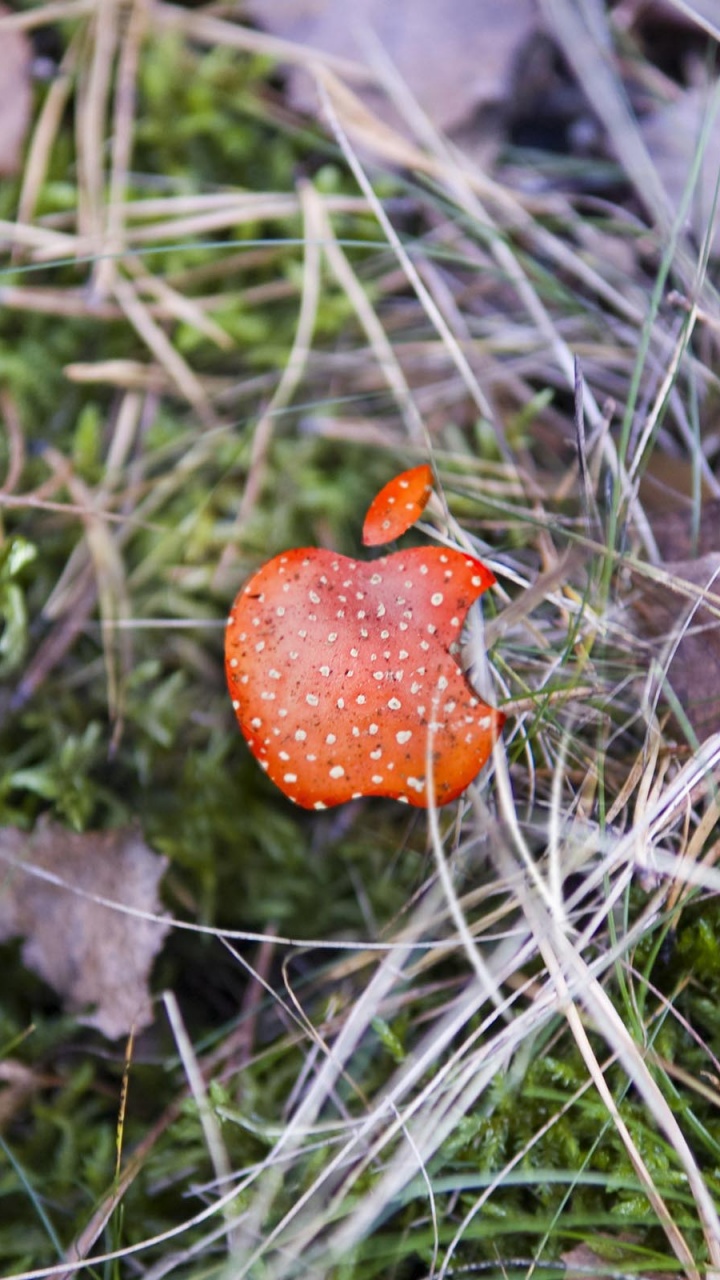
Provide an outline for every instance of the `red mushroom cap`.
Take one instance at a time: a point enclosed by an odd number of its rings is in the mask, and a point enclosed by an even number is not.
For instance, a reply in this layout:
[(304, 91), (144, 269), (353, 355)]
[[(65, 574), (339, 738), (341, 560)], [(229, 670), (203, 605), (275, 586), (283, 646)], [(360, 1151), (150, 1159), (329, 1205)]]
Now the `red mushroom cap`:
[(454, 658), (467, 609), (495, 579), (491, 571), (475, 558), (449, 548), (418, 548), (364, 563), (317, 548), (290, 550), (263, 565), (240, 592), (233, 605), (226, 632), (226, 673), (239, 725), (260, 766), (291, 800), (307, 808), (323, 809), (362, 796), (388, 796), (423, 808), (428, 804), (427, 751), (431, 742), (434, 803), (444, 805), (461, 794), (485, 763), (504, 721), (503, 714), (483, 703), (473, 691)]
[(424, 464), (396, 476), (380, 490), (369, 507), (363, 526), (363, 543), (367, 546), (381, 545), (398, 538), (418, 520), (432, 493), (433, 474), (429, 465)]

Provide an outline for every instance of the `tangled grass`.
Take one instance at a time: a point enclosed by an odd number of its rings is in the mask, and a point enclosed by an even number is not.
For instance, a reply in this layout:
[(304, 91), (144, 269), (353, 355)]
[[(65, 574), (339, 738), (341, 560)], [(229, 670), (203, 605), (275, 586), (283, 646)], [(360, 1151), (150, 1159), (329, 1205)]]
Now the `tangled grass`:
[[(660, 549), (667, 466), (687, 485), (683, 515), (697, 537), (715, 502), (718, 301), (706, 250), (686, 233), (685, 209), (669, 209), (612, 75), (600, 72), (587, 88), (619, 156), (615, 198), (513, 182), (513, 164), (488, 178), (443, 141), (387, 69), (383, 85), (406, 122), (402, 134), (357, 110), (351, 68), (316, 59), (323, 125), (294, 120), (267, 75), (272, 42), (207, 10), (77, 0), (0, 18), (0, 30), (60, 23), (61, 71), (40, 95), (23, 175), (3, 191), (0, 606), (2, 825), (31, 829), (42, 816), (86, 832), (136, 821), (170, 863), (164, 891), (175, 929), (157, 970), (158, 1022), (125, 1049), (88, 1034), (23, 966), (17, 945), (4, 948), (0, 1251), (8, 1277), (70, 1276), (106, 1266), (116, 1276), (379, 1277), (485, 1275), (720, 1275), (718, 1192), (718, 732), (696, 734), (694, 712), (674, 691), (671, 664), (700, 607), (713, 619), (720, 601), (713, 581), (688, 581)], [(293, 812), (258, 773), (235, 735), (221, 677), (221, 623), (239, 583), (266, 556), (306, 541), (355, 550), (364, 505), (393, 468), (432, 456), (444, 488), (427, 533), (474, 551), (493, 567), (499, 588), (466, 632), (465, 662), (478, 688), (509, 712), (492, 764), (456, 807), (420, 816), (374, 801), (311, 817)], [(675, 601), (676, 628), (640, 626), (636, 604), (656, 589)], [(580, 67), (593, 65), (581, 8), (555, 4)], [(715, 695), (711, 660), (696, 676), (700, 704)]]

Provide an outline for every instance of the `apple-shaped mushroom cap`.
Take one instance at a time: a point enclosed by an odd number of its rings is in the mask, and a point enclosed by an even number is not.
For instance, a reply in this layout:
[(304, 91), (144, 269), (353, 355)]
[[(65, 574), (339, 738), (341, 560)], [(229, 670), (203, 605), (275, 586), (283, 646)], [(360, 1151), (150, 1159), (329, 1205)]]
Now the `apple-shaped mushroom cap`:
[(431, 495), (433, 479), (431, 466), (424, 464), (397, 475), (380, 490), (369, 507), (363, 526), (363, 543), (367, 546), (381, 545), (398, 538), (418, 520)]
[[(230, 614), (226, 635), (226, 671), (233, 704), (241, 730), (260, 765), (291, 800), (307, 808), (323, 809), (362, 796), (386, 796), (425, 808), (431, 789), (436, 804), (444, 805), (462, 793), (486, 761), (504, 721), (503, 714), (483, 703), (471, 688), (454, 658), (467, 609), (495, 579), (491, 571), (475, 558), (452, 549), (429, 547), (400, 552), (369, 562), (356, 561), (324, 549), (306, 548), (288, 551), (263, 565), (240, 592)], [(428, 749), (433, 763), (428, 776)]]

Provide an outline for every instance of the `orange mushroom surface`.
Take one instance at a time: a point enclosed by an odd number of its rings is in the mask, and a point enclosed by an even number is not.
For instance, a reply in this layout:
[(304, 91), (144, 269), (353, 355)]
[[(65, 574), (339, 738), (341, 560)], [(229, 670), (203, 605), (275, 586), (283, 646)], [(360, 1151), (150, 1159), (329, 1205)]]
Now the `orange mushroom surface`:
[(424, 464), (396, 476), (380, 490), (369, 507), (363, 526), (363, 543), (367, 546), (382, 545), (401, 536), (418, 520), (430, 497), (432, 490), (432, 471), (429, 465)]
[(431, 793), (439, 806), (458, 798), (485, 763), (506, 717), (477, 698), (454, 658), (468, 607), (495, 581), (493, 573), (473, 556), (436, 546), (407, 550), (364, 563), (317, 547), (290, 550), (264, 564), (241, 590), (232, 607), (226, 633), (226, 674), (239, 726), (258, 762), (290, 800), (307, 808), (324, 809), (361, 796), (381, 795), (426, 808)]

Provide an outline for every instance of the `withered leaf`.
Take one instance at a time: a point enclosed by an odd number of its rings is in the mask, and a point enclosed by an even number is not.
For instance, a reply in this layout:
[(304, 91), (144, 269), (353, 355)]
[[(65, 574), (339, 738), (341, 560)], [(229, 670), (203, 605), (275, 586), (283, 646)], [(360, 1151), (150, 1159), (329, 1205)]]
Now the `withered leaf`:
[[(111, 1039), (146, 1026), (154, 1020), (148, 980), (152, 963), (170, 926), (143, 919), (106, 905), (97, 899), (156, 914), (160, 909), (158, 888), (167, 860), (153, 852), (133, 828), (78, 834), (54, 824), (42, 823), (30, 834), (11, 827), (0, 828), (0, 941), (23, 936), (22, 961), (60, 994), (67, 1008)], [(51, 883), (54, 876), (64, 883)]]
[[(245, 8), (250, 17), (276, 36), (373, 67), (373, 41), (377, 42), (437, 128), (450, 132), (466, 124), (481, 106), (504, 99), (509, 89), (511, 69), (520, 46), (535, 30), (539, 22), (536, 0), (448, 0), (440, 6), (436, 0), (356, 0), (351, 15), (343, 0), (277, 0), (271, 5), (258, 0), (249, 0)], [(288, 71), (288, 95), (297, 110), (314, 110), (316, 97), (311, 77), (298, 67)], [(380, 96), (354, 86), (375, 113), (387, 119), (387, 104)]]

